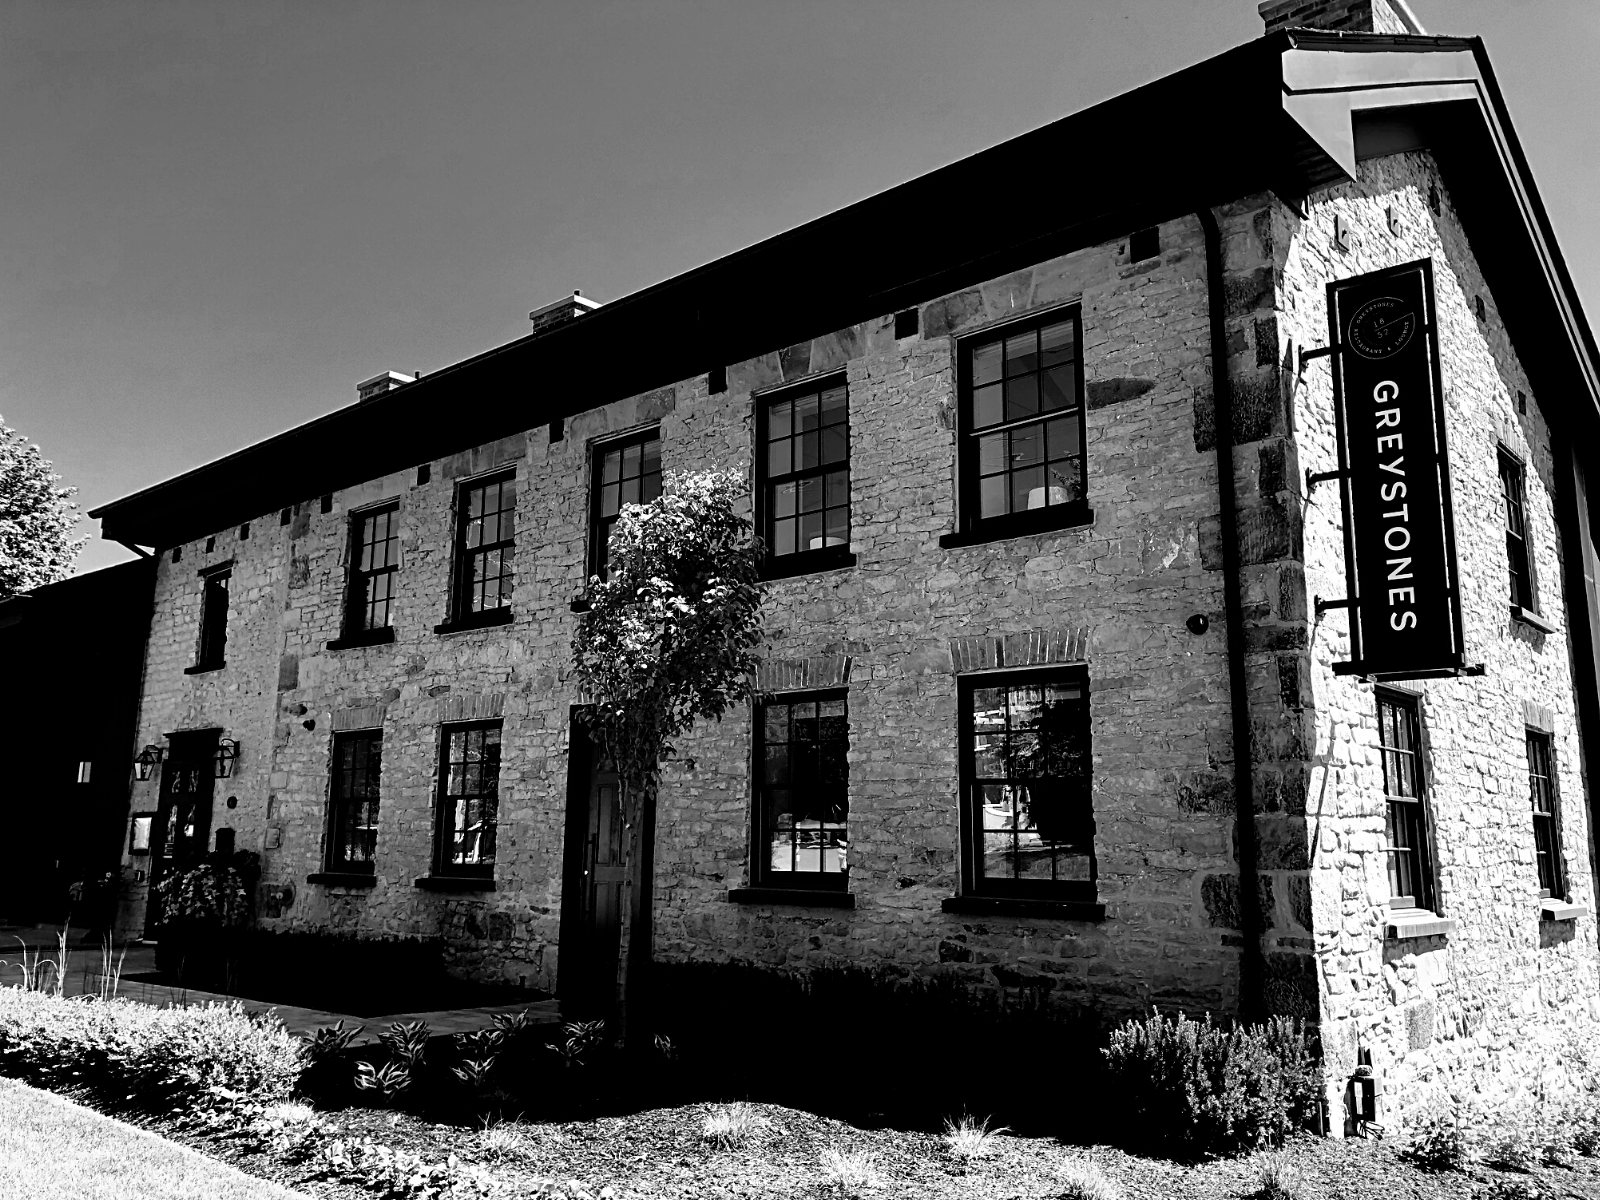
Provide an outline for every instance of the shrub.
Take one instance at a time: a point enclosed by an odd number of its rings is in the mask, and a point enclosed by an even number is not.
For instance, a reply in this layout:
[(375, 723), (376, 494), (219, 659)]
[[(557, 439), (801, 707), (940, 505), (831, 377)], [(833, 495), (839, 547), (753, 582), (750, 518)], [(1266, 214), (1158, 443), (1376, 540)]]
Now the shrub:
[(1542, 1141), (1536, 1129), (1513, 1120), (1492, 1131), (1487, 1140), (1483, 1157), (1487, 1164), (1505, 1170), (1528, 1173), (1540, 1166), (1544, 1157)]
[(1261, 1200), (1308, 1200), (1303, 1171), (1287, 1153), (1275, 1152), (1265, 1156), (1259, 1165), (1257, 1175), (1258, 1187), (1256, 1195)]
[(701, 1135), (703, 1140), (721, 1149), (729, 1149), (745, 1144), (766, 1122), (755, 1105), (741, 1101), (713, 1106), (705, 1117)]
[(1121, 1094), (1126, 1127), (1136, 1139), (1153, 1141), (1184, 1153), (1230, 1153), (1281, 1143), (1286, 1135), (1309, 1117), (1315, 1104), (1319, 1077), (1306, 1029), (1299, 1019), (1273, 1018), (1262, 1024), (1224, 1028), (1178, 1016), (1171, 1020), (1157, 1012), (1143, 1020), (1131, 1020), (1114, 1030), (1104, 1055), (1113, 1086)]
[(303, 1064), (302, 1047), (277, 1018), (248, 1016), (238, 1003), (159, 1009), (124, 1000), (73, 1000), (12, 988), (0, 988), (0, 1072), (47, 1088), (74, 1087), (113, 1109), (184, 1111), (246, 1096), (264, 1105), (289, 1099)]
[(1459, 1114), (1442, 1110), (1435, 1110), (1416, 1122), (1402, 1155), (1428, 1171), (1465, 1170), (1478, 1162), (1478, 1150)]
[(1120, 1188), (1110, 1180), (1099, 1165), (1091, 1160), (1085, 1159), (1065, 1164), (1058, 1172), (1058, 1181), (1062, 1189), (1059, 1194), (1059, 1200), (1122, 1200), (1123, 1194)]
[(872, 1157), (864, 1152), (849, 1152), (836, 1147), (828, 1147), (822, 1154), (823, 1174), (830, 1188), (850, 1200), (854, 1200), (879, 1187), (881, 1180)]
[(946, 1118), (942, 1139), (951, 1155), (965, 1164), (994, 1152), (999, 1134), (1009, 1131), (1006, 1127), (990, 1128), (987, 1119), (981, 1121), (965, 1114), (958, 1120)]

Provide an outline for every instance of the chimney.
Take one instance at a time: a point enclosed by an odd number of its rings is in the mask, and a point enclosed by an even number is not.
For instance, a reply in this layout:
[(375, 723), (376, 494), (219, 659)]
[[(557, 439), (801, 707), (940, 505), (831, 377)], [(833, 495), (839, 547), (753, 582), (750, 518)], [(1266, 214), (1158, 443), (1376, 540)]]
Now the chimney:
[(358, 402), (364, 402), (413, 381), (415, 377), (392, 371), (387, 371), (357, 384)]
[(1257, 9), (1269, 34), (1285, 28), (1306, 28), (1346, 32), (1393, 34), (1426, 34), (1425, 30), (1412, 12), (1406, 0), (1262, 0)]
[(532, 333), (540, 333), (573, 320), (600, 307), (600, 303), (583, 297), (580, 292), (575, 291), (570, 298), (565, 298), (529, 312), (529, 318), (533, 323)]

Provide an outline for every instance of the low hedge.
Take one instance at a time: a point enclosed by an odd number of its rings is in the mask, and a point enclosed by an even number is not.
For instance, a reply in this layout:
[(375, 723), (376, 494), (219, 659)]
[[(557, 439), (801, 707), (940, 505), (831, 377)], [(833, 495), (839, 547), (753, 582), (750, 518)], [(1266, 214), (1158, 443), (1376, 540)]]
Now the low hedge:
[(161, 1009), (122, 999), (67, 998), (9, 987), (0, 989), (0, 1073), (51, 1089), (85, 1092), (102, 1105), (113, 1109), (155, 1111), (189, 1110), (241, 1095), (264, 1104), (288, 1099), (303, 1066), (303, 1048), (275, 1016), (251, 1016), (237, 1003)]

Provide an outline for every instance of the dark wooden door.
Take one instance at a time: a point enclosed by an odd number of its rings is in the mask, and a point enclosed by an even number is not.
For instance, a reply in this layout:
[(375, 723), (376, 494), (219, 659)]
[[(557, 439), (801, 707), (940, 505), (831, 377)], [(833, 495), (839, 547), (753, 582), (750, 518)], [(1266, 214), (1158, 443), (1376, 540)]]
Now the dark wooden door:
[(154, 886), (169, 872), (188, 870), (204, 859), (209, 843), (215, 767), (214, 758), (217, 736), (214, 732), (207, 738), (172, 737), (172, 752), (162, 765), (158, 807), (151, 840), (150, 889), (146, 912), (145, 936), (156, 936), (161, 919), (160, 901)]
[(574, 725), (570, 765), (569, 796), (559, 989), (564, 1009), (577, 1016), (603, 1016), (614, 1007), (626, 873), (623, 861), (624, 846), (620, 782), (614, 767), (590, 743), (580, 725)]

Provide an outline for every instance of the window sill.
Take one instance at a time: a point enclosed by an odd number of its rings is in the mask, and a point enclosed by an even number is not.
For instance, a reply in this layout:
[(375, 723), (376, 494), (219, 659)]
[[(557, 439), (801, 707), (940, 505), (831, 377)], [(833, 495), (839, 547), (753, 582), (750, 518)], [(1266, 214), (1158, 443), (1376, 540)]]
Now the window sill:
[(964, 530), (941, 536), (938, 544), (943, 548), (956, 548), (1091, 525), (1094, 520), (1094, 512), (1084, 500), (1064, 505), (991, 519)]
[(1025, 916), (1052, 919), (1098, 922), (1105, 920), (1105, 905), (1097, 902), (1081, 901), (1054, 901), (1005, 897), (964, 895), (944, 898), (941, 903), (941, 910), (946, 913), (972, 915)]
[(768, 904), (852, 909), (856, 906), (853, 892), (813, 890), (793, 888), (754, 887), (728, 889), (727, 896), (728, 902), (740, 904)]
[(508, 606), (487, 610), (434, 626), (433, 633), (442, 635), (511, 624), (513, 620), (512, 609)]
[(1512, 603), (1510, 607), (1510, 614), (1513, 620), (1523, 623), (1540, 632), (1549, 635), (1557, 632), (1556, 627), (1544, 619), (1537, 612)]
[(414, 878), (414, 886), (423, 890), (447, 892), (495, 891), (497, 886), (491, 876), (443, 875), (431, 874)]
[(1447, 935), (1457, 930), (1459, 924), (1455, 919), (1441, 917), (1427, 910), (1415, 909), (1399, 909), (1392, 911), (1384, 923), (1386, 940), (1405, 940)]
[(325, 871), (310, 873), (306, 878), (307, 883), (329, 886), (353, 888), (374, 888), (377, 882), (375, 874), (354, 872), (345, 872)]
[(354, 648), (391, 644), (396, 640), (393, 627), (386, 626), (379, 629), (363, 631), (346, 635), (326, 643), (326, 649), (333, 651), (338, 651)]
[[(775, 581), (854, 567), (857, 562), (856, 555), (848, 551), (848, 547), (837, 547), (830, 550), (820, 550), (785, 556), (766, 562), (762, 568), (760, 578), (764, 581)], [(844, 553), (835, 553), (840, 549)]]
[(1589, 914), (1589, 910), (1583, 906), (1570, 904), (1556, 899), (1545, 898), (1540, 901), (1541, 919), (1548, 921), (1568, 921), (1586, 918)]
[(183, 673), (187, 675), (196, 675), (221, 670), (226, 666), (226, 662), (219, 662), (210, 664), (198, 664), (185, 668)]

